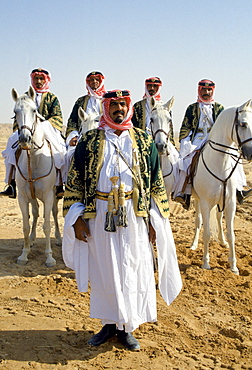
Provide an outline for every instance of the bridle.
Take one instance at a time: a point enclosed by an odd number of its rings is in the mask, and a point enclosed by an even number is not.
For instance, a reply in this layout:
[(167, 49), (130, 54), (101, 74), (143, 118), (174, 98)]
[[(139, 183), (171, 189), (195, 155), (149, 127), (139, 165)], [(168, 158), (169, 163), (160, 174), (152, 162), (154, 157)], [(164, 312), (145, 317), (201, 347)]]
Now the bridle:
[[(218, 180), (223, 183), (223, 205), (221, 210), (219, 204), (217, 205), (219, 213), (220, 212), (222, 212), (225, 208), (226, 188), (228, 180), (230, 179), (234, 172), (237, 166), (240, 162), (242, 155), (242, 154), (241, 150), (243, 145), (250, 141), (252, 141), (252, 137), (249, 138), (243, 141), (241, 141), (238, 131), (239, 122), (238, 118), (238, 114), (243, 111), (239, 111), (236, 108), (236, 112), (234, 120), (232, 127), (231, 136), (232, 140), (235, 141), (233, 137), (234, 130), (235, 130), (238, 144), (238, 147), (236, 148), (225, 145), (211, 140), (207, 140), (204, 146), (201, 151), (202, 162), (207, 170), (212, 176)], [(223, 180), (221, 179), (210, 170), (207, 165), (203, 154), (207, 144), (214, 150), (228, 155), (236, 162), (229, 175)], [(231, 149), (229, 150), (235, 151), (238, 153), (236, 154), (220, 149), (220, 148)], [(215, 144), (216, 145), (221, 148), (214, 147)], [(252, 113), (252, 111), (245, 111), (248, 112)]]
[[(31, 129), (30, 127), (26, 125), (22, 125), (19, 129), (18, 127), (18, 136), (20, 136), (21, 132), (25, 129), (26, 129), (30, 132), (32, 140), (31, 139), (31, 143), (33, 144), (33, 149), (40, 149), (43, 147), (44, 143), (44, 141), (43, 141), (41, 146), (40, 146), (33, 140), (33, 136), (35, 132), (37, 124), (38, 124), (39, 119), (44, 118), (38, 113), (37, 109), (35, 112), (35, 118), (32, 124), (32, 125)], [(23, 148), (21, 149), (26, 150), (28, 150), (29, 149)], [(17, 145), (19, 144), (19, 140), (18, 139)]]
[[(32, 145), (32, 149), (36, 151), (40, 149), (44, 146), (45, 141), (46, 141), (48, 145), (50, 150), (51, 164), (49, 171), (47, 174), (40, 176), (36, 178), (33, 178), (32, 174), (31, 161), (31, 148), (22, 148), (18, 139), (12, 146), (13, 149), (18, 148), (15, 153), (16, 161), (16, 166), (20, 174), (25, 181), (29, 183), (32, 199), (35, 199), (35, 197), (34, 182), (41, 179), (46, 177), (49, 176), (53, 168), (54, 163), (53, 158), (51, 145), (49, 141), (47, 139), (43, 140), (42, 145), (39, 146), (33, 139), (33, 136), (35, 132), (38, 121), (41, 117), (37, 111), (36, 110), (35, 117), (35, 118), (31, 128), (29, 126), (25, 125), (21, 126), (18, 130), (18, 134), (19, 136), (22, 131), (22, 130), (27, 129), (31, 134), (32, 139), (31, 141)], [(27, 154), (28, 176), (28, 178), (25, 177), (20, 168), (18, 161), (21, 154), (22, 150), (25, 150)]]
[(233, 141), (233, 135), (234, 127), (236, 131), (236, 135), (238, 143), (238, 148), (241, 149), (243, 145), (250, 141), (252, 141), (252, 137), (249, 138), (243, 141), (242, 142), (238, 133), (238, 128), (239, 124), (238, 115), (239, 113), (244, 112), (252, 113), (252, 111), (248, 110), (242, 110), (238, 111), (238, 109), (236, 109), (236, 113), (234, 121), (232, 128), (232, 134), (231, 136)]
[[(164, 130), (161, 128), (157, 129), (154, 133), (153, 128), (153, 118), (150, 119), (150, 124), (151, 132), (154, 142), (155, 142), (156, 135), (159, 133), (163, 133), (166, 137), (166, 144), (168, 144), (168, 143), (170, 136), (170, 130), (168, 133)], [(163, 178), (167, 177), (171, 175), (173, 171), (173, 166), (171, 162), (170, 161), (171, 167), (171, 169), (169, 173), (164, 175), (163, 174)], [(172, 122), (172, 119), (170, 118), (169, 117), (168, 124), (169, 126)], [(169, 153), (168, 149), (166, 149), (166, 154), (168, 157), (170, 153)], [(160, 156), (160, 160), (161, 162), (161, 157), (163, 156)], [(153, 111), (157, 109), (155, 108), (154, 108)], [(168, 148), (168, 145), (165, 147)]]

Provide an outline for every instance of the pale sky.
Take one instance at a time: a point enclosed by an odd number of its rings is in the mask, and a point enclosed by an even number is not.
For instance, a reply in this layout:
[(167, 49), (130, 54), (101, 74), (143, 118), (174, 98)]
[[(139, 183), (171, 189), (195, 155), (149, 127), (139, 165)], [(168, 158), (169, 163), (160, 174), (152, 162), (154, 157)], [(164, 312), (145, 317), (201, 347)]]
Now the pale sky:
[(30, 71), (35, 68), (44, 68), (50, 71), (52, 76), (50, 90), (58, 96), (63, 111), (64, 123), (66, 123), (76, 99), (86, 93), (85, 78), (88, 73), (94, 70), (100, 71), (106, 76), (105, 89), (129, 89), (132, 94), (133, 103), (141, 99), (144, 92), (144, 79), (158, 75), (164, 83), (160, 94), (165, 102), (175, 95), (173, 114), (175, 130), (179, 130), (187, 106), (197, 100), (197, 82), (204, 77), (216, 82), (215, 99), (226, 107), (233, 105), (240, 105), (252, 97), (252, 48), (251, 44), (252, 26), (252, 0), (216, 0), (211, 1), (193, 0), (130, 0), (126, 1), (102, 0), (0, 0), (1, 10), (0, 32), (1, 41), (0, 75), (1, 80), (0, 99), (0, 123), (11, 123), (14, 103), (11, 97), (11, 90), (14, 86), (20, 94), (27, 90), (30, 84)]

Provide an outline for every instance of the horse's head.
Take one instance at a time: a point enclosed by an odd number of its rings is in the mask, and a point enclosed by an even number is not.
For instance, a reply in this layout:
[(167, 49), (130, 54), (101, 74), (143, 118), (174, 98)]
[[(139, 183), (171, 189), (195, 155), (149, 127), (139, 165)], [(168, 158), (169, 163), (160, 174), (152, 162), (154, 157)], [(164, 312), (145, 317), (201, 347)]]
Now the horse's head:
[(239, 107), (238, 106), (236, 116), (235, 123), (236, 135), (237, 137), (238, 145), (241, 149), (244, 158), (250, 161), (252, 160), (252, 99), (251, 99), (246, 102), (246, 103)]
[(15, 115), (15, 119), (18, 125), (19, 137), (19, 144), (22, 149), (29, 149), (31, 146), (33, 133), (34, 133), (37, 120), (38, 116), (40, 119), (42, 118), (37, 111), (36, 106), (34, 101), (35, 97), (35, 92), (31, 85), (27, 93), (20, 96), (17, 91), (13, 87), (12, 92), (12, 96), (15, 102), (14, 111)]
[(101, 115), (95, 112), (89, 113), (89, 114), (84, 111), (82, 107), (79, 107), (78, 111), (78, 115), (81, 120), (82, 134), (92, 129), (94, 129), (98, 127), (99, 120)]
[(152, 97), (150, 101), (151, 105), (151, 132), (159, 153), (161, 156), (167, 152), (167, 146), (169, 138), (172, 121), (171, 112), (172, 107), (174, 103), (174, 97), (172, 97), (167, 103), (163, 104), (159, 103)]

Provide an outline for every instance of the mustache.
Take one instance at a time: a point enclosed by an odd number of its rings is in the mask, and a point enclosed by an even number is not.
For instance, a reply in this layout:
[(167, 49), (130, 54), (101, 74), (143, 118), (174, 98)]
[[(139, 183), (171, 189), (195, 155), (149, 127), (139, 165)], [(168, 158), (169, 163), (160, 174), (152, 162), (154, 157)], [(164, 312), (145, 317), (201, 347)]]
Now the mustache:
[(115, 111), (113, 114), (118, 114), (119, 113), (120, 114), (124, 114), (124, 111), (120, 110)]

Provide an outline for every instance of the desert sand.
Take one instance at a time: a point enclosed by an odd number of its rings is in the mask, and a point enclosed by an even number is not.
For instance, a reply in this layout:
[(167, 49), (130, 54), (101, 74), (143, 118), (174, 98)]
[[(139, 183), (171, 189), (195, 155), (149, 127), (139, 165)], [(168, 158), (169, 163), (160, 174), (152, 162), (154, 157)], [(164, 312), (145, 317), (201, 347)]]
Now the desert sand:
[[(167, 307), (157, 289), (158, 323), (145, 323), (134, 332), (141, 345), (141, 350), (137, 352), (126, 351), (115, 337), (96, 349), (86, 344), (91, 335), (101, 329), (100, 320), (89, 319), (89, 294), (77, 292), (74, 272), (64, 265), (60, 247), (56, 246), (52, 230), (52, 242), (53, 254), (57, 262), (54, 268), (45, 267), (44, 240), (42, 225), (42, 206), (37, 231), (37, 240), (30, 253), (28, 263), (24, 266), (17, 265), (16, 260), (21, 253), (23, 241), (22, 228), (22, 219), (17, 199), (0, 197), (1, 212), (0, 225), (0, 252), (1, 256), (0, 277), (0, 369), (8, 370), (31, 369), (67, 369), (71, 370), (88, 369), (143, 369), (154, 370), (175, 369), (179, 370), (190, 369), (252, 369), (252, 248), (251, 244), (252, 220), (251, 210), (252, 204), (252, 197), (242, 205), (238, 205), (235, 220), (236, 250), (240, 276), (235, 275), (230, 271), (228, 263), (228, 250), (222, 247), (215, 241), (211, 242), (210, 250), (212, 270), (202, 270), (202, 239), (196, 252), (189, 249), (193, 238), (194, 210), (184, 211), (179, 204), (171, 204), (171, 214), (170, 219), (176, 245), (183, 286), (181, 293), (171, 305)], [(0, 149), (3, 150), (8, 136), (11, 132), (11, 124), (0, 124)], [(4, 164), (1, 156), (0, 161), (0, 189), (4, 189)], [(252, 169), (250, 164), (245, 164), (248, 185), (252, 187)], [(59, 203), (60, 211), (59, 219), (63, 231), (62, 199)]]

